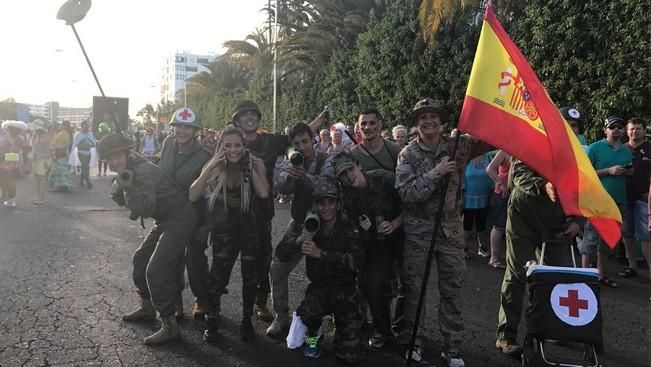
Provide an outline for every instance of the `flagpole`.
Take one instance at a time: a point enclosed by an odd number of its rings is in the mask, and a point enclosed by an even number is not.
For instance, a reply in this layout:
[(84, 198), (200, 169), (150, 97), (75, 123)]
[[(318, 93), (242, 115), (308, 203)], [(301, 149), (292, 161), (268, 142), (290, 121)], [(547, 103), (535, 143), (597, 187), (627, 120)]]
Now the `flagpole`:
[[(439, 204), (427, 257), (425, 270), (421, 286), (412, 333), (407, 354), (406, 367), (411, 365), (413, 349), (414, 349), (417, 336), (420, 318), (426, 293), (427, 286), (431, 270), (431, 265), (433, 258), (437, 235), (440, 229), (442, 220), (442, 214), (444, 209), (445, 201), (449, 184), (449, 174), (444, 177), (444, 179), (439, 200)], [(458, 145), (462, 132), (457, 130), (451, 154), (449, 160), (455, 160)]]

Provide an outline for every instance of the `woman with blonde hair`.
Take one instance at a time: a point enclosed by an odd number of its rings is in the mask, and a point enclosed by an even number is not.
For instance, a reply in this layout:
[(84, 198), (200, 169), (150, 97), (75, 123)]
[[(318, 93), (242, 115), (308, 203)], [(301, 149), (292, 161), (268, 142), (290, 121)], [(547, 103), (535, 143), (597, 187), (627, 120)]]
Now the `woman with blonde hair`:
[(238, 127), (228, 126), (222, 131), (214, 157), (206, 165), (199, 176), (190, 187), (189, 200), (195, 201), (202, 197), (208, 198), (208, 211), (207, 220), (211, 233), (210, 238), (213, 254), (213, 262), (210, 270), (209, 289), (209, 303), (210, 307), (206, 320), (207, 328), (204, 333), (204, 339), (208, 342), (215, 342), (217, 338), (217, 326), (220, 309), (220, 299), (229, 281), (234, 263), (241, 252), (243, 318), (240, 329), (241, 340), (253, 339), (254, 330), (251, 318), (253, 311), (257, 285), (256, 261), (258, 254), (258, 247), (255, 224), (255, 205), (258, 200), (267, 198), (270, 194), (270, 186), (267, 180), (263, 161), (251, 155), (245, 146), (244, 134)]

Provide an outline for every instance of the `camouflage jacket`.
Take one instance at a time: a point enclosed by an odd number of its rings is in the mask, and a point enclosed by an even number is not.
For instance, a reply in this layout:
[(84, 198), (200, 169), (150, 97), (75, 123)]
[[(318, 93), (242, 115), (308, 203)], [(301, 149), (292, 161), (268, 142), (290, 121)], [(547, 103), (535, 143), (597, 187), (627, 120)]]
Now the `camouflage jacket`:
[[(414, 236), (430, 240), (432, 234), (434, 222), (438, 211), (440, 195), (445, 177), (431, 170), (445, 157), (449, 157), (453, 149), (454, 139), (447, 136), (442, 136), (436, 151), (430, 150), (421, 143), (420, 139), (415, 140), (400, 152), (396, 172), (396, 185), (406, 210), (406, 214), (402, 224), (407, 237)], [(465, 168), (471, 159), (493, 149), (490, 145), (463, 135), (459, 140), (456, 155), (457, 170), (449, 175), (449, 183), (443, 211), (442, 229), (447, 239), (463, 242), (462, 223), (461, 219), (462, 203), (460, 186), (464, 179)]]
[[(353, 226), (339, 216), (335, 225), (333, 233), (325, 233), (322, 227), (314, 236), (314, 242), (321, 251), (321, 258), (306, 257), (306, 271), (308, 279), (313, 283), (318, 284), (334, 286), (341, 285), (348, 285), (355, 286), (358, 271), (363, 268), (364, 256), (365, 251), (362, 243), (359, 239), (358, 233)], [(295, 226), (292, 232), (290, 240), (294, 242), (301, 232), (299, 228)]]

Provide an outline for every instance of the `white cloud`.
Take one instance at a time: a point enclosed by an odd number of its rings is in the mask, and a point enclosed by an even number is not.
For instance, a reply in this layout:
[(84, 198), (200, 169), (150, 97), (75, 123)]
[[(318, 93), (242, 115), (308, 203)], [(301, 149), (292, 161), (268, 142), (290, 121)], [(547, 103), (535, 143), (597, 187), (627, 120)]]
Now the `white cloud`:
[[(160, 98), (159, 92), (162, 66), (164, 59), (178, 50), (219, 53), (224, 40), (241, 39), (256, 28), (263, 25), (266, 16), (259, 11), (267, 4), (267, 0), (95, 0), (87, 16), (76, 27), (106, 95), (130, 98), (131, 115), (146, 103), (156, 103)], [(55, 100), (66, 106), (91, 106), (93, 95), (100, 94), (71, 29), (55, 17), (62, 0), (0, 0), (0, 30), (3, 55), (0, 59), (0, 100), (12, 96), (22, 103), (42, 103)]]

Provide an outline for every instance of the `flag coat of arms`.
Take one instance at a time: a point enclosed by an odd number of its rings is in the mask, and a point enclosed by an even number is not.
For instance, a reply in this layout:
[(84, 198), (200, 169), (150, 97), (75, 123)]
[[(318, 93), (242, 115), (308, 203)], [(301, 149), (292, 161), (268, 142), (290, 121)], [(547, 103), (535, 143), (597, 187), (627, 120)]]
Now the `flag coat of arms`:
[(504, 150), (525, 163), (557, 187), (558, 197), (566, 215), (574, 215), (586, 217), (609, 246), (614, 247), (621, 235), (621, 214), (614, 201), (604, 189), (581, 144), (554, 104), (528, 62), (500, 24), (489, 4), (486, 11), (458, 127), (462, 131), (469, 133), (490, 144)]

